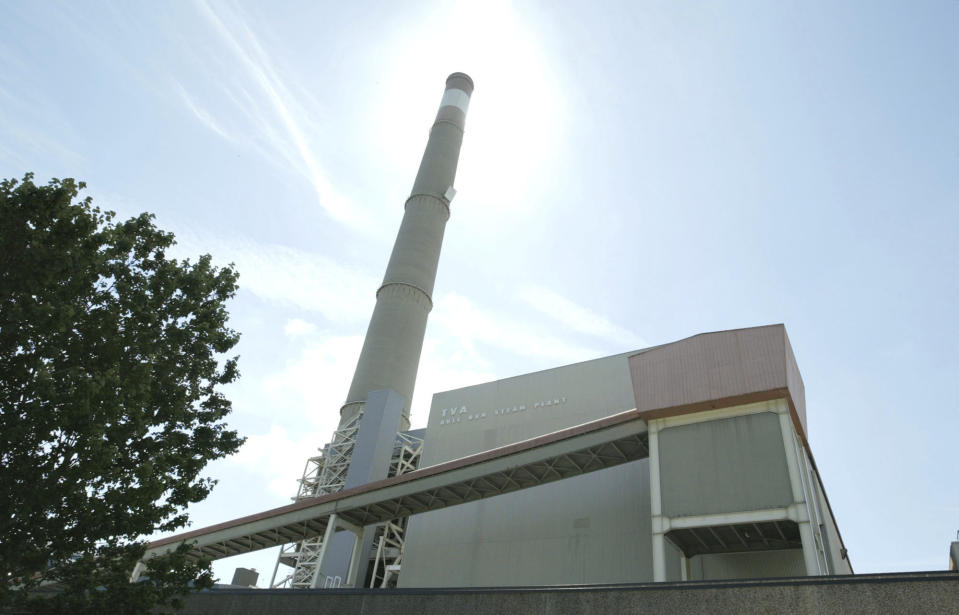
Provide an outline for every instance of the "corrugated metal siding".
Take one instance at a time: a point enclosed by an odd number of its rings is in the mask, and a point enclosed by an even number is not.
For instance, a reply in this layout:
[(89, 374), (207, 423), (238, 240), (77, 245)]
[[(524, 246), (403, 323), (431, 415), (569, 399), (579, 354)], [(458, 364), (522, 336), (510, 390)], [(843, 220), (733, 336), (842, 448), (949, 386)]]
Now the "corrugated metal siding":
[(771, 551), (754, 553), (741, 553), (700, 555), (690, 559), (691, 580), (705, 580), (765, 578), (805, 576), (806, 572), (802, 551), (798, 550)]
[(824, 522), (824, 529), (832, 574), (852, 574), (853, 570), (849, 556), (843, 557), (844, 544), (830, 506), (818, 472), (814, 470), (811, 474), (818, 498), (820, 514)]
[(785, 350), (782, 324), (756, 328), (728, 331), (699, 335), (632, 356), (629, 360), (638, 410), (645, 412), (685, 406), (779, 388), (786, 387), (784, 358)]
[[(676, 410), (680, 413), (785, 397), (788, 386), (804, 416), (802, 385), (782, 324), (705, 334), (631, 355), (620, 355), (435, 394), (427, 431), (423, 465), (438, 463), (577, 424), (635, 406), (640, 411)], [(410, 523), (401, 586), (410, 587), (609, 582), (651, 580), (650, 510), (646, 459), (582, 477), (414, 517)], [(677, 550), (668, 548), (667, 566), (673, 579), (680, 575)], [(460, 422), (449, 424), (444, 409), (467, 408)], [(782, 442), (777, 421), (768, 431), (767, 443), (778, 442), (782, 461)], [(794, 564), (788, 555), (777, 553), (786, 568)], [(537, 401), (558, 399), (561, 403), (537, 407)], [(753, 560), (739, 558), (728, 562), (733, 567)], [(501, 414), (499, 410), (525, 405), (525, 409)], [(777, 495), (756, 505), (781, 502)], [(667, 485), (681, 482), (678, 477), (662, 481)], [(786, 474), (783, 467), (772, 473)]]
[(629, 363), (637, 410), (653, 418), (730, 406), (782, 397), (787, 391), (792, 399), (804, 436), (805, 432), (805, 403), (803, 383), (783, 325), (773, 325), (703, 334), (651, 349), (629, 357)]
[(648, 461), (642, 460), (584, 476), (417, 516), (412, 519), (400, 582), (403, 587), (544, 585), (560, 583), (601, 583), (651, 580), (651, 527), (649, 514)]
[(804, 384), (792, 348), (785, 330), (783, 330), (783, 336), (785, 344), (786, 376), (787, 384), (796, 414), (801, 424), (801, 434), (804, 438), (807, 433), (805, 394)]
[[(644, 459), (595, 473), (413, 517), (408, 528), (402, 574), (398, 583), (403, 587), (534, 585), (538, 584), (624, 582), (651, 579), (651, 532), (648, 460)], [(628, 353), (435, 394), (424, 445), (423, 466), (436, 464), (604, 417), (633, 407), (633, 392), (627, 363)], [(460, 422), (444, 423), (451, 408), (467, 408)], [(678, 557), (674, 554), (669, 561), (678, 570)]]
[(793, 502), (778, 414), (764, 412), (760, 413), (662, 429), (659, 435), (660, 466), (663, 514), (672, 517), (737, 512), (787, 506)]

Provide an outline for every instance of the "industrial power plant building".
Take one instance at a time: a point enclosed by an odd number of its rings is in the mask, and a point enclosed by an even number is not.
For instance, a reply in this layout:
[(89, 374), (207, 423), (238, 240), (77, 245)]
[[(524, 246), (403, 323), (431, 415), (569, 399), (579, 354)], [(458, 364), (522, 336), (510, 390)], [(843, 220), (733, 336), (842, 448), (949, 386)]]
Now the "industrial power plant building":
[(426, 429), (411, 431), (408, 417), (444, 231), (455, 192), (452, 188), (473, 82), (457, 72), (448, 79), (370, 323), (363, 348), (333, 439), (307, 465), (293, 504), (151, 543), (147, 556), (188, 541), (195, 555), (216, 558), (281, 546), (271, 586), (292, 588), (389, 587), (490, 587), (630, 583), (850, 574), (852, 568), (808, 443), (803, 382), (784, 326), (776, 325), (700, 334), (672, 343), (435, 394)]
[(424, 440), (421, 467), (439, 464), (636, 409), (648, 426), (645, 438), (650, 456), (596, 472), (413, 517), (408, 525), (400, 587), (499, 586), (636, 582), (847, 574), (853, 572), (806, 440), (803, 384), (783, 325), (701, 334), (671, 344), (435, 394)]

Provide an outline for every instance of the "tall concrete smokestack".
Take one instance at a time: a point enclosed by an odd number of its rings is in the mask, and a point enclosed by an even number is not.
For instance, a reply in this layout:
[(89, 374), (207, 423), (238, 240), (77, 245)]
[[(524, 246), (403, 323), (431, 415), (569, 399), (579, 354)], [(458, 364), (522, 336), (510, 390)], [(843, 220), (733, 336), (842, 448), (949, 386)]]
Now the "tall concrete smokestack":
[(376, 294), (377, 300), (347, 399), (340, 412), (340, 427), (361, 412), (369, 392), (390, 388), (405, 399), (400, 428), (408, 431), (410, 406), (429, 313), (432, 308), (432, 294), (445, 227), (450, 214), (450, 203), (454, 194), (453, 185), (465, 124), (466, 113), (474, 85), (470, 77), (462, 73), (453, 73), (446, 79), (446, 87), (410, 196), (405, 203), (405, 212), (383, 282)]

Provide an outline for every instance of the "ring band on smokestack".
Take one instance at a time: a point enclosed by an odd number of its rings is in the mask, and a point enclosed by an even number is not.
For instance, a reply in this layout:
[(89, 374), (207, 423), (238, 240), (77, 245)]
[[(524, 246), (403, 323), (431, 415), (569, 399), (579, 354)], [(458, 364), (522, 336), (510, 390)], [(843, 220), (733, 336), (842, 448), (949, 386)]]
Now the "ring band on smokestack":
[[(463, 73), (453, 73), (447, 78), (446, 87), (437, 116), (437, 121), (445, 120), (453, 122), (462, 130), (464, 126), (470, 98), (474, 86), (470, 77)], [(459, 115), (453, 110), (459, 110)]]
[(409, 413), (428, 315), (432, 307), (432, 295), (450, 203), (455, 193), (453, 186), (469, 103), (474, 87), (471, 77), (463, 73), (453, 73), (447, 78), (444, 92), (403, 217), (383, 282), (376, 294), (377, 300), (346, 402), (340, 410), (340, 428), (361, 412), (369, 392), (390, 388), (405, 399), (401, 429), (409, 430)]

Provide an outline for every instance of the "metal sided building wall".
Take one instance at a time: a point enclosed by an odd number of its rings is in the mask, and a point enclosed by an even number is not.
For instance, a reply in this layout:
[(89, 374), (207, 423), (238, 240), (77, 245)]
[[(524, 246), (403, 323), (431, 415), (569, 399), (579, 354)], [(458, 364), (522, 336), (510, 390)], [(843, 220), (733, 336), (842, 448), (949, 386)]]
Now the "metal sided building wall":
[[(648, 421), (650, 450), (660, 477), (653, 483), (653, 495), (660, 510), (652, 515), (653, 532), (679, 542), (690, 558), (689, 579), (712, 579), (845, 573), (852, 572), (839, 532), (818, 477), (807, 442), (804, 385), (783, 324), (701, 334), (647, 350), (630, 358), (637, 410)], [(779, 540), (768, 540), (755, 523), (782, 523)], [(746, 532), (729, 545), (715, 533), (721, 531)], [(653, 554), (662, 553), (660, 537), (654, 537)], [(707, 544), (697, 532), (714, 537), (717, 544)], [(667, 573), (658, 580), (680, 580)]]
[[(646, 459), (590, 474), (413, 517), (409, 524), (399, 586), (407, 587), (503, 586), (651, 581), (649, 471)], [(514, 443), (635, 407), (627, 359), (627, 353), (437, 394), (433, 398), (421, 467)], [(678, 571), (678, 555), (669, 562)]]
[[(712, 420), (662, 427), (658, 434), (659, 442), (663, 514), (675, 520), (690, 516), (711, 515), (789, 507), (793, 501), (779, 414), (771, 411), (754, 412), (766, 406), (772, 410), (777, 406), (773, 401), (737, 407), (751, 413)], [(689, 580), (700, 580), (800, 576), (807, 575), (801, 549), (785, 549), (750, 552), (701, 554), (690, 558)]]
[(804, 449), (802, 455), (808, 469), (811, 486), (815, 491), (815, 498), (822, 529), (825, 553), (829, 560), (830, 574), (854, 574), (853, 569), (840, 534), (837, 522), (834, 516), (821, 479), (810, 454)]

